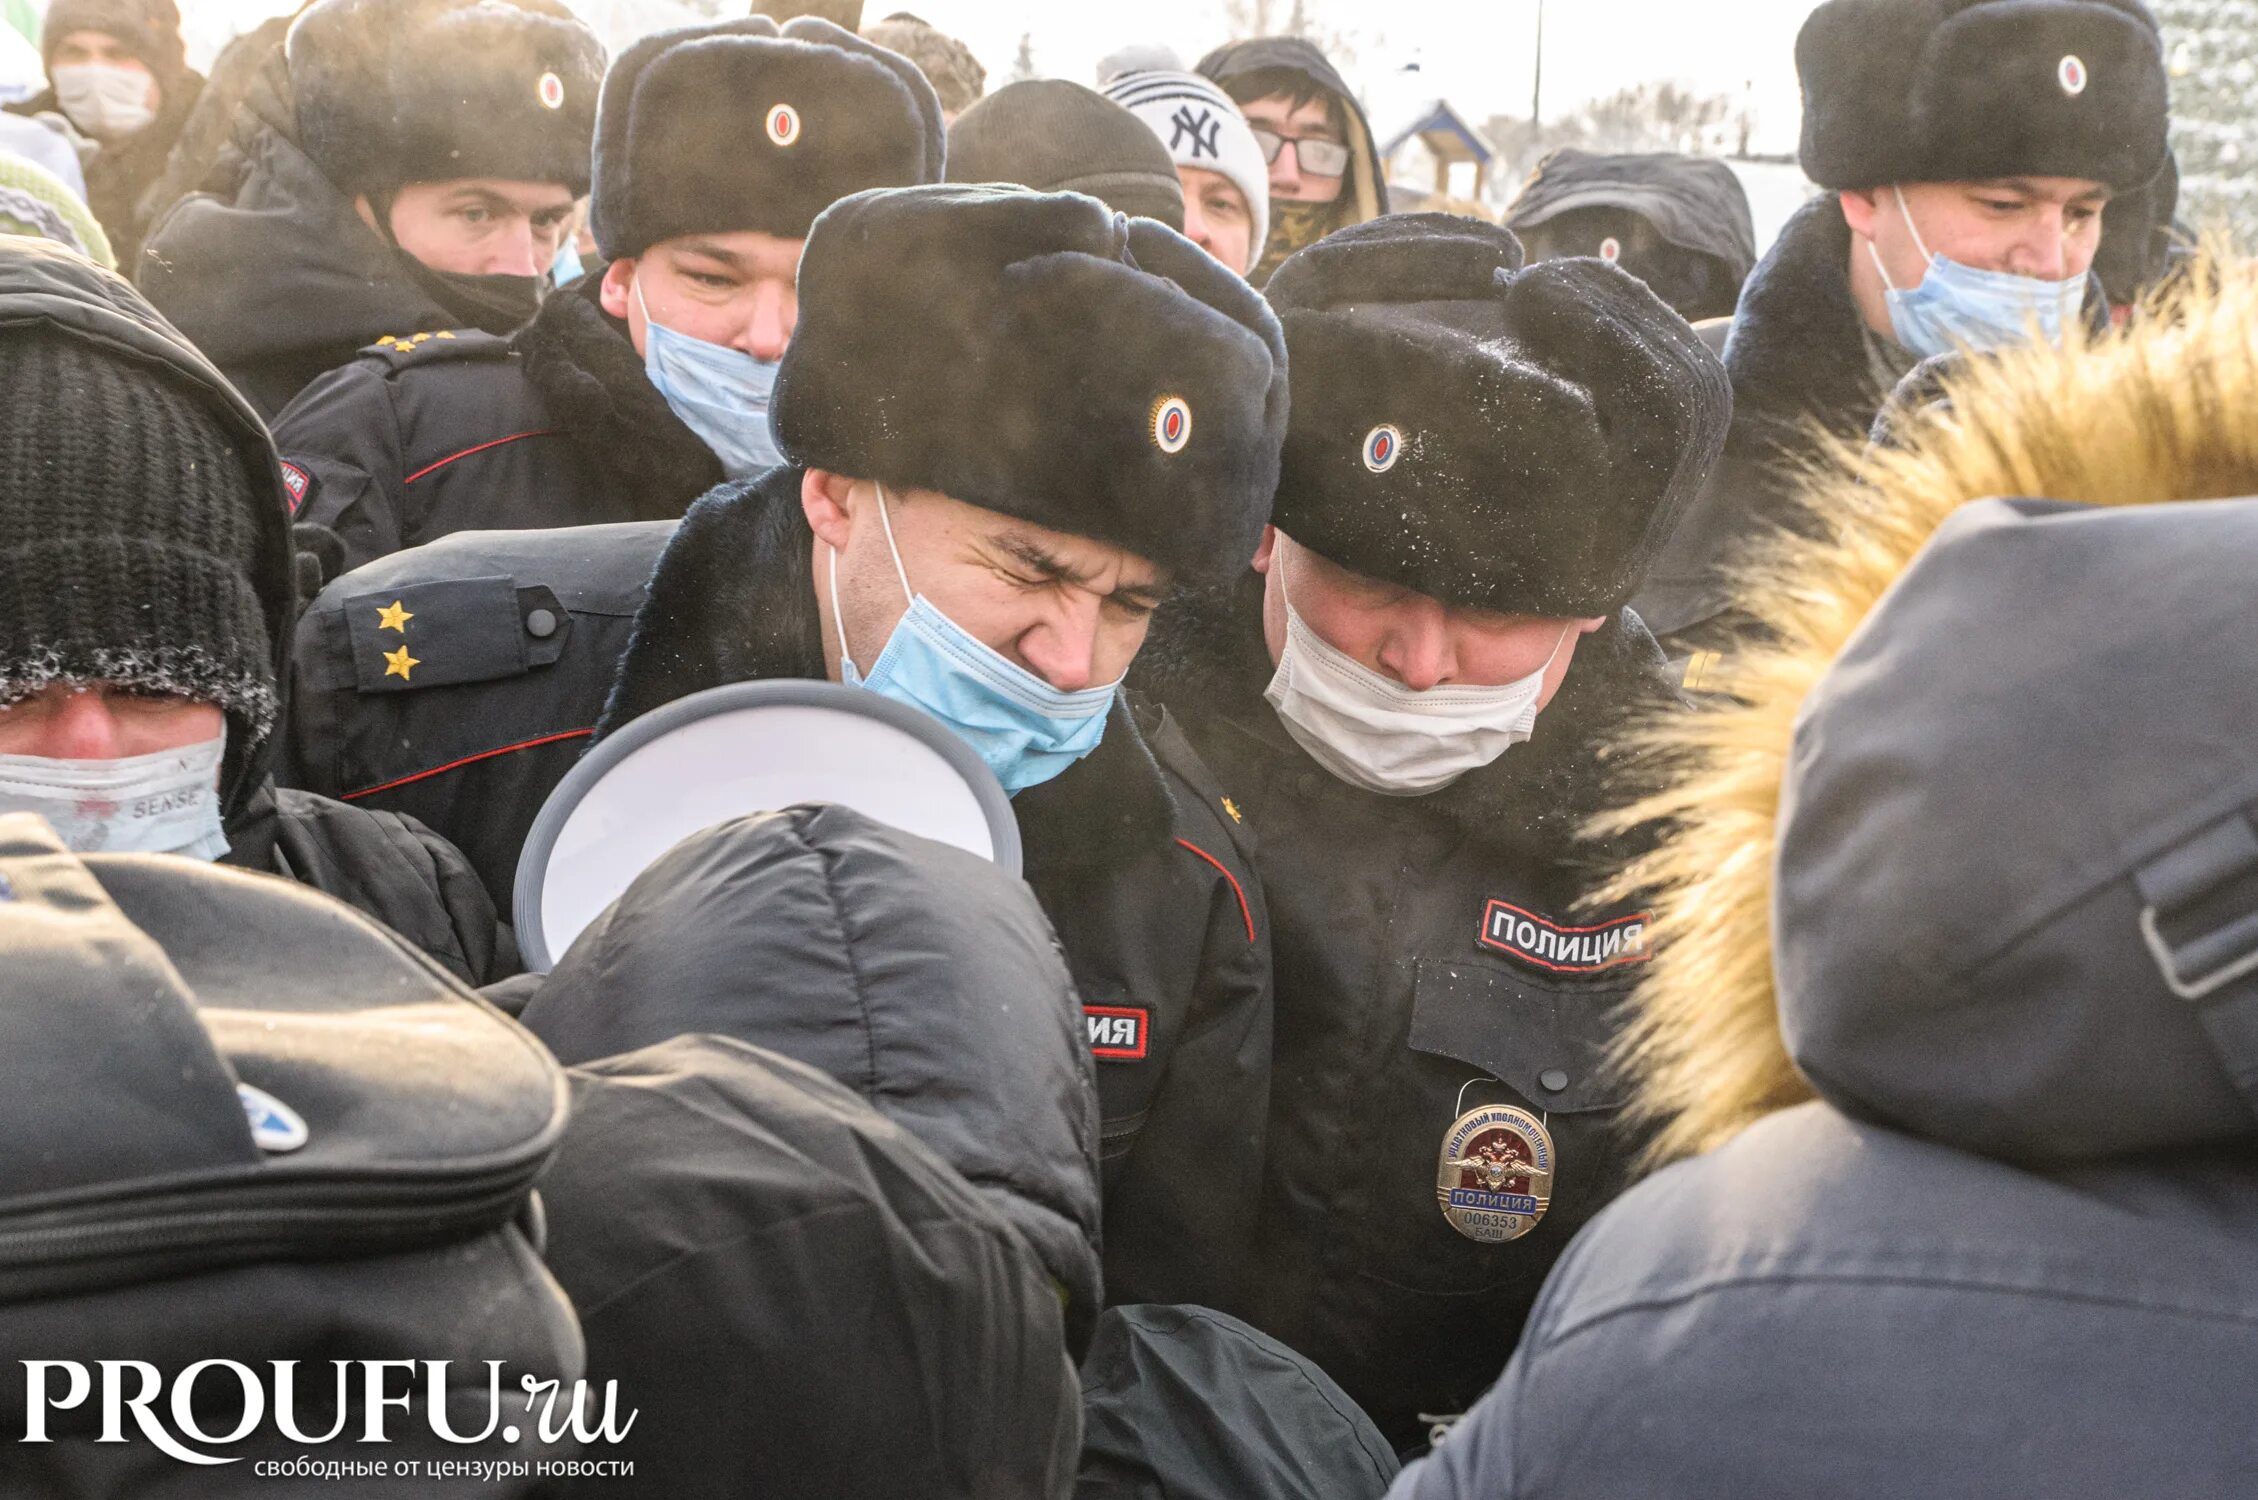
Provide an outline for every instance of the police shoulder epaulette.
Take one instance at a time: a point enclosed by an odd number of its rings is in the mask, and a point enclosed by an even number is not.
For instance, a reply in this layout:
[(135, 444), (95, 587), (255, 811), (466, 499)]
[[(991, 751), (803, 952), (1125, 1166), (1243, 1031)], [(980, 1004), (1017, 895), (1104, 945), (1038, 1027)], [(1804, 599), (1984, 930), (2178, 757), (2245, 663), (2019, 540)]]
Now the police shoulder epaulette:
[(386, 358), (395, 368), (447, 360), (507, 357), (509, 340), (477, 329), (426, 330), (404, 335), (385, 335), (363, 349), (360, 353)]

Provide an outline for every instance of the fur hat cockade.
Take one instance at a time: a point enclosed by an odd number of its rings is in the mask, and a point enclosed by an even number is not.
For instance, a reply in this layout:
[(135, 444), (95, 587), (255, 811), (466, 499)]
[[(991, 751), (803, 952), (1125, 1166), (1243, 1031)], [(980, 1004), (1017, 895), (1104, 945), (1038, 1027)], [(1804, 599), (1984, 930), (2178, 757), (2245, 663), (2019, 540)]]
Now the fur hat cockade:
[(628, 47), (606, 78), (597, 131), (591, 221), (599, 250), (607, 259), (638, 255), (659, 241), (695, 234), (753, 231), (798, 240), (831, 202), (867, 189), (938, 182), (943, 174), (945, 141), (939, 101), (929, 83), (910, 60), (818, 18), (802, 17), (783, 25), (755, 16), (655, 33)]
[(484, 178), (562, 184), (578, 196), (590, 183), (589, 154), (606, 54), (596, 35), (557, 0), (318, 0), (293, 23), (285, 44), (302, 148), (334, 186), (347, 195), (387, 192), (409, 183)]
[(800, 264), (798, 323), (775, 382), (770, 418), (778, 445), (792, 463), (922, 489), (1132, 551), (1190, 581), (1228, 578), (1249, 566), (1276, 487), (1287, 404), (1286, 350), (1275, 316), (1240, 278), (1163, 224), (1113, 213), (1093, 198), (994, 186), (950, 185), (864, 193), (840, 202), (815, 223)]
[(1827, 190), (1860, 189), (1911, 181), (1969, 181), (2033, 174), (2088, 179), (2127, 191), (2153, 179), (2165, 160), (2169, 89), (2157, 24), (2140, 0), (1827, 0), (1804, 23), (1795, 48), (1803, 101), (1800, 160), (1806, 174)]
[(1634, 277), (1595, 258), (1564, 259), (1522, 269), (1522, 247), (1508, 231), (1472, 218), (1426, 213), (1393, 216), (1340, 231), (1287, 259), (1266, 289), (1284, 327), (1293, 369), (1292, 412), (1273, 521), (1293, 539), (1339, 565), (1463, 607), (1568, 618), (1610, 614), (1629, 599), (1678, 516), (1701, 488), (1720, 453), (1732, 407), (1725, 370), (1685, 322)]

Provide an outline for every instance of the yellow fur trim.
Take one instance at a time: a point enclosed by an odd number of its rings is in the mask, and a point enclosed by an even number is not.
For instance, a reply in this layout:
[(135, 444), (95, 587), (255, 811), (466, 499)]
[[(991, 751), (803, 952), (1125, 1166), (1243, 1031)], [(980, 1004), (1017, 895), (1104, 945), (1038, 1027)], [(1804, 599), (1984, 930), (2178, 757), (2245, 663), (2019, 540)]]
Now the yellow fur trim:
[(1740, 594), (1771, 638), (1716, 665), (1706, 686), (1735, 700), (1649, 726), (1638, 747), (1669, 768), (1668, 789), (1607, 821), (1612, 828), (1659, 817), (1670, 832), (1620, 883), (1647, 891), (1656, 911), (1657, 953), (1639, 987), (1616, 1061), (1634, 1081), (1634, 1111), (1658, 1131), (1650, 1155), (1656, 1162), (1711, 1149), (1766, 1114), (1813, 1097), (1779, 1036), (1770, 949), (1775, 822), (1793, 724), (1805, 699), (1872, 608), (1952, 510), (1970, 501), (2003, 494), (2114, 505), (2258, 495), (2258, 265), (2211, 256), (2196, 268), (2191, 290), (2159, 303), (2127, 333), (1973, 363), (1945, 383), (1947, 408), (1912, 419), (1889, 450), (1837, 445), (1803, 486), (1803, 501), (1824, 521), (1820, 537), (1777, 538), (1750, 560)]

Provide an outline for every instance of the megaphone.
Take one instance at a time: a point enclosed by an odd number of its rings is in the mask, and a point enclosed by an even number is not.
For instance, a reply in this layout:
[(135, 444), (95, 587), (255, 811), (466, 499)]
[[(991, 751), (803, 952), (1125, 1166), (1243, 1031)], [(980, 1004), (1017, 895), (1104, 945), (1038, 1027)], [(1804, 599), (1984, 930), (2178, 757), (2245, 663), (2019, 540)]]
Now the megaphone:
[(1018, 828), (1005, 790), (971, 747), (934, 718), (866, 690), (818, 680), (773, 679), (728, 685), (687, 696), (646, 714), (597, 744), (554, 789), (533, 823), (516, 871), (514, 894), (518, 942), (530, 970), (547, 973), (571, 944), (653, 862), (689, 835), (738, 817), (807, 802), (840, 803), (901, 830), (974, 852), (1018, 876), (1023, 859)]

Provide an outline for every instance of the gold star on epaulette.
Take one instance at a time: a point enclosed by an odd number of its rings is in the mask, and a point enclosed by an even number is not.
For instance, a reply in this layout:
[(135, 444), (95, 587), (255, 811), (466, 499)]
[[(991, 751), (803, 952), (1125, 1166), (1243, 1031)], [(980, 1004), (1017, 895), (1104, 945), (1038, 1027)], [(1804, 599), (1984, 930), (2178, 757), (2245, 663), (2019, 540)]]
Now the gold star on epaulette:
[(379, 608), (379, 629), (391, 629), (405, 635), (405, 623), (415, 617), (413, 613), (406, 610), (403, 601), (397, 599), (391, 606)]
[(387, 664), (385, 676), (399, 675), (404, 681), (409, 680), (412, 668), (422, 663), (410, 655), (408, 647), (403, 645), (395, 651), (382, 653)]
[(1222, 807), (1234, 823), (1243, 823), (1243, 818), (1241, 811), (1229, 797), (1220, 798)]

